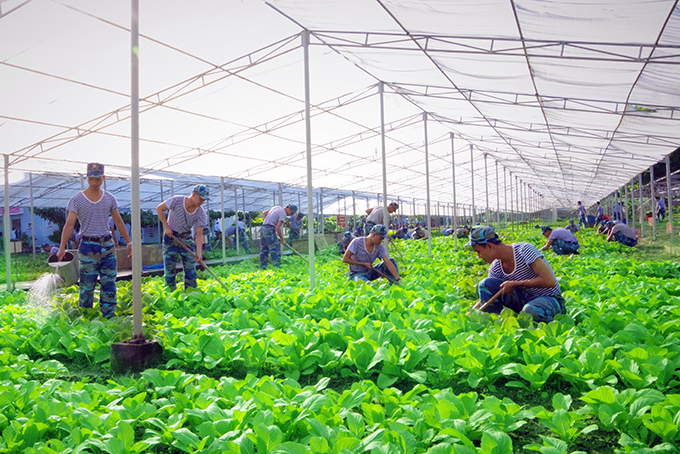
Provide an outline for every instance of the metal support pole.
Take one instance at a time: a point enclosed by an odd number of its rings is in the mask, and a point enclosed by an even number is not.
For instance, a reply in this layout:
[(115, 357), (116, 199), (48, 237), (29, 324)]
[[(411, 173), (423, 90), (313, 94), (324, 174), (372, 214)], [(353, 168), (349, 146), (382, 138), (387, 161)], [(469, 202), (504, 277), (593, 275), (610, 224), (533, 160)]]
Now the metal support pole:
[(474, 160), (473, 151), (473, 146), (474, 145), (470, 144), (470, 153), (471, 159), (470, 163), (471, 177), (471, 190), (472, 204), (471, 208), (472, 218), (472, 225), (476, 224), (476, 218), (475, 199), (474, 176), (474, 171), (473, 158)]
[(325, 226), (324, 205), (324, 194), (323, 187), (321, 187), (319, 191), (319, 201), (320, 221), (320, 225), (319, 232), (323, 234), (325, 234)]
[(634, 179), (627, 184), (630, 184), (630, 188), (631, 208), (631, 214), (630, 218), (631, 222), (631, 229), (635, 230), (635, 226), (636, 222), (635, 220), (636, 216), (635, 207), (634, 184)]
[(672, 189), (672, 181), (670, 161), (670, 157), (668, 155), (665, 157), (666, 171), (667, 197), (668, 204), (667, 205), (668, 222), (670, 225), (670, 254), (673, 255), (673, 237), (674, 233), (673, 224), (673, 212)]
[(354, 189), (352, 192), (352, 198), (353, 218), (353, 226), (355, 232), (357, 228), (357, 223), (356, 204), (356, 195)]
[[(386, 159), (385, 123), (384, 112), (384, 84), (381, 80), (378, 85), (380, 104), (380, 114), (381, 136), (381, 155), (383, 180), (382, 184), (383, 188), (383, 220), (382, 224), (389, 230), (389, 222), (388, 215), (386, 212), (388, 203), (387, 202), (387, 182)], [(387, 239), (383, 239), (383, 246), (389, 251), (389, 243)]]
[(139, 0), (132, 0), (131, 17), (131, 108), (131, 178), (132, 242), (133, 310), (133, 338), (140, 338), (142, 334), (143, 324), (141, 283), (142, 263), (140, 193), (139, 150)]
[(639, 176), (639, 188), (640, 210), (640, 214), (641, 234), (641, 238), (644, 238), (644, 224), (646, 221), (644, 215), (644, 207), (642, 189), (642, 173), (640, 173)]
[[(312, 174), (312, 157), (311, 134), (311, 118), (310, 107), (311, 103), (310, 92), (309, 57), (309, 49), (310, 33), (307, 29), (302, 32), (302, 41), (304, 56), (304, 80), (305, 102), (305, 128), (306, 150), (307, 180), (308, 213), (313, 213), (313, 197)], [(310, 290), (315, 290), (315, 251), (313, 229), (313, 220), (308, 216), (308, 253), (310, 284)]]
[(513, 221), (514, 219), (514, 212), (515, 200), (513, 188), (513, 177), (511, 173), (510, 174), (510, 223), (513, 233), (515, 230), (515, 226)]
[(505, 228), (507, 231), (508, 227), (508, 212), (507, 193), (508, 195), (507, 186), (507, 170), (505, 166), (503, 167), (504, 181), (504, 194), (505, 216)]
[(501, 227), (500, 218), (500, 189), (499, 180), (498, 165), (498, 161), (495, 161), (496, 179), (497, 204), (496, 209), (496, 224), (499, 231), (500, 231)]
[[(655, 195), (655, 187), (654, 170), (653, 165), (650, 168), (650, 200), (653, 208), (653, 206)], [(657, 227), (656, 216), (654, 216), (654, 210), (652, 207), (653, 232), (653, 238), (655, 242), (657, 239)]]
[[(162, 224), (159, 218), (157, 222), (158, 240), (158, 244), (162, 246), (163, 234), (163, 228)], [(159, 181), (160, 193), (160, 199), (161, 203), (164, 201), (163, 184), (162, 180)], [(209, 216), (209, 212), (208, 210), (208, 214)]]
[[(224, 177), (221, 177), (220, 180), (221, 209), (220, 218), (220, 229), (222, 252), (222, 264), (224, 265), (226, 262), (226, 253), (224, 219), (225, 206), (224, 195)], [(235, 191), (235, 201), (236, 199), (236, 189)], [(236, 210), (235, 215), (236, 217)]]
[(491, 225), (490, 219), (489, 208), (489, 200), (488, 177), (488, 167), (487, 160), (488, 156), (485, 152), (483, 156), (484, 158), (485, 183), (485, 198), (486, 202), (485, 213), (485, 224)]
[(426, 218), (428, 237), (428, 257), (432, 257), (432, 231), (431, 222), (430, 199), (430, 190), (429, 167), (429, 158), (427, 118), (428, 114), (423, 111), (424, 132), (425, 146), (425, 166), (426, 188), (426, 194), (427, 198), (426, 205)]
[[(450, 133), (451, 145), (451, 151), (452, 173), (452, 178), (453, 200), (453, 228), (456, 229), (458, 224), (457, 213), (456, 187), (455, 157), (454, 138), (454, 133)], [(458, 241), (454, 241), (454, 247), (457, 252), (458, 249)]]
[[(278, 183), (278, 205), (282, 207), (283, 207), (283, 198), (282, 183)], [(280, 254), (282, 254), (284, 250), (284, 248), (283, 244), (279, 244)], [(236, 234), (238, 237), (238, 226), (237, 224)], [(282, 234), (283, 232), (284, 227), (282, 224)]]
[(10, 218), (9, 193), (9, 155), (5, 154), (4, 157), (4, 214), (3, 219), (4, 231), (3, 235), (6, 267), (6, 291), (11, 293), (14, 289), (12, 278), (10, 240), (11, 221)]
[(37, 259), (36, 258), (36, 253), (35, 230), (34, 207), (33, 189), (32, 180), (32, 173), (29, 172), (29, 177), (30, 199), (30, 206), (31, 230), (32, 250), (33, 260)]

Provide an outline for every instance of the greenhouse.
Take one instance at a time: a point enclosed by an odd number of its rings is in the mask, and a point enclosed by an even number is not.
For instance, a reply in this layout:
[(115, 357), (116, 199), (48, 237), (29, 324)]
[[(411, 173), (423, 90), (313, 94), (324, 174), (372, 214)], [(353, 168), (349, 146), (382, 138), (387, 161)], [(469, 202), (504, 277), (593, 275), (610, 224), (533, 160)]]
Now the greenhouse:
[[(680, 8), (676, 0), (487, 0), (290, 0), (97, 2), (85, 0), (1, 0), (0, 13), (0, 152), (3, 156), (2, 248), (5, 259), (0, 309), (0, 452), (17, 453), (604, 453), (680, 453), (680, 296), (677, 229), (680, 185)], [(90, 276), (83, 269), (69, 284), (67, 262), (42, 252), (66, 247), (82, 268), (90, 256), (66, 241), (76, 215), (66, 207), (98, 177), (88, 163), (103, 164), (102, 193), (114, 196), (121, 218), (106, 241), (116, 241), (113, 279), (100, 274), (92, 308), (80, 301)], [(203, 202), (204, 226), (192, 219), (197, 249), (186, 249), (199, 269), (193, 284), (185, 261), (175, 291), (169, 283), (164, 204), (176, 196)], [(514, 275), (524, 263), (516, 248), (535, 252), (530, 268), (538, 276), (519, 283), (508, 276), (498, 292), (484, 293), (491, 278)], [(527, 289), (537, 289), (559, 309), (544, 319), (522, 302)], [(278, 221), (287, 242), (266, 218), (292, 206), (303, 215), (297, 238), (294, 225)], [(364, 263), (357, 247), (384, 259), (370, 283), (354, 279)], [(563, 256), (550, 232), (572, 227), (577, 251)], [(397, 206), (371, 231), (371, 214)], [(270, 232), (283, 240), (278, 252), (267, 248)], [(613, 232), (632, 232), (634, 243), (628, 244)], [(113, 310), (103, 310), (112, 294)], [(121, 359), (121, 350), (138, 356)]]

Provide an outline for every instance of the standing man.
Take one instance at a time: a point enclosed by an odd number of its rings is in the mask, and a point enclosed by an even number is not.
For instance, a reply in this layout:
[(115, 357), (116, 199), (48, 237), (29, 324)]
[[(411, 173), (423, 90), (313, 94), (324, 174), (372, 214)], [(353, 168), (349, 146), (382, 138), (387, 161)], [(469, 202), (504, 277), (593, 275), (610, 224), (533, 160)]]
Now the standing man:
[(505, 306), (517, 313), (524, 312), (532, 315), (534, 321), (547, 323), (553, 320), (555, 315), (566, 313), (565, 301), (561, 295), (561, 290), (553, 271), (549, 264), (535, 246), (529, 243), (515, 243), (511, 245), (503, 244), (492, 227), (479, 225), (472, 228), (469, 241), (465, 246), (471, 246), (480, 258), (490, 264), (488, 276), (479, 283), (478, 290), (480, 301), (472, 307), (479, 308), (501, 289), (503, 293), (483, 311), (499, 314)]
[[(208, 225), (208, 215), (201, 205), (209, 198), (209, 188), (204, 185), (196, 185), (189, 197), (181, 196), (174, 196), (158, 205), (156, 210), (160, 220), (164, 227), (163, 249), (164, 261), (164, 277), (166, 284), (173, 292), (176, 288), (176, 276), (177, 272), (176, 265), (181, 260), (184, 273), (184, 279), (185, 289), (197, 287), (196, 262), (202, 260), (203, 232), (204, 226)], [(196, 258), (182, 247), (178, 242), (182, 242), (195, 254)], [(195, 243), (192, 237), (192, 228), (195, 228)], [(169, 212), (167, 219), (165, 211)]]
[(289, 218), (289, 227), (290, 225), (288, 244), (292, 246), (292, 241), (300, 238), (300, 232), (302, 225), (302, 220), (304, 216), (303, 213), (298, 213), (295, 215), (291, 215)]
[[(388, 256), (387, 251), (381, 242), (388, 237), (388, 233), (387, 228), (383, 225), (379, 224), (374, 226), (368, 236), (356, 238), (351, 242), (344, 254), (342, 261), (349, 265), (349, 279), (355, 281), (362, 281), (366, 282), (375, 280), (385, 275), (399, 285), (401, 282), (396, 261)], [(374, 268), (372, 265), (376, 258), (380, 258), (384, 261)]]
[(282, 229), (283, 223), (288, 216), (297, 213), (298, 209), (296, 205), (289, 205), (284, 208), (275, 206), (261, 214), (264, 219), (261, 229), (260, 248), (260, 268), (264, 270), (267, 266), (268, 258), (270, 254), (273, 267), (280, 268), (281, 262), (280, 244), (286, 244), (283, 235)]
[(115, 246), (108, 224), (108, 215), (112, 216), (116, 226), (127, 243), (127, 252), (131, 255), (131, 241), (124, 226), (115, 197), (110, 193), (101, 189), (104, 179), (104, 166), (99, 163), (88, 163), (87, 168), (88, 188), (72, 197), (67, 205), (68, 215), (62, 234), (60, 246), (57, 255), (58, 260), (62, 260), (66, 252), (66, 245), (72, 235), (76, 220), (80, 221), (80, 243), (78, 248), (80, 269), (79, 292), (79, 306), (85, 308), (93, 308), (95, 286), (98, 276), (100, 281), (99, 307), (103, 317), (108, 318), (113, 317), (117, 303), (116, 292), (117, 263)]
[(543, 234), (548, 240), (544, 246), (538, 251), (544, 251), (550, 248), (558, 255), (579, 254), (578, 250), (580, 245), (576, 237), (567, 229), (558, 227), (554, 229), (546, 225), (541, 226), (535, 226), (540, 228)]
[(655, 213), (658, 221), (665, 219), (666, 212), (666, 208), (664, 199), (663, 199), (658, 196), (655, 197), (656, 201), (656, 206)]
[(392, 202), (385, 208), (378, 206), (366, 210), (366, 214), (368, 215), (366, 219), (366, 224), (364, 228), (364, 232), (366, 232), (366, 236), (370, 235), (371, 230), (373, 226), (380, 224), (388, 226), (390, 221), (390, 214), (394, 213), (399, 207), (398, 203)]
[(603, 218), (604, 214), (603, 212), (603, 208), (601, 205), (600, 200), (595, 203), (597, 204), (596, 215), (595, 227), (596, 227), (603, 222)]
[(622, 219), (622, 210), (620, 202), (616, 202), (612, 208), (612, 212), (611, 216), (612, 220), (617, 221), (621, 221)]
[(577, 209), (572, 212), (573, 213), (578, 213), (579, 217), (579, 229), (583, 224), (583, 227), (588, 227), (586, 216), (586, 210), (581, 201), (577, 201)]

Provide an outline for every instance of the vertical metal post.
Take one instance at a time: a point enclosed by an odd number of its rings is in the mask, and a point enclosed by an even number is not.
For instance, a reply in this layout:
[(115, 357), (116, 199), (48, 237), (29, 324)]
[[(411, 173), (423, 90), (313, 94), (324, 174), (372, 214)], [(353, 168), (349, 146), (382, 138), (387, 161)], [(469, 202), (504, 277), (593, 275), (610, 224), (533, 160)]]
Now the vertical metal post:
[(429, 152), (427, 120), (428, 114), (423, 112), (424, 131), (425, 147), (425, 166), (426, 188), (426, 221), (428, 236), (428, 256), (432, 258), (432, 231), (431, 222), (430, 199), (430, 190), (429, 167)]
[(353, 218), (353, 227), (356, 232), (357, 227), (357, 223), (356, 204), (356, 195), (354, 190), (352, 190), (352, 198)]
[(9, 198), (9, 155), (5, 154), (4, 157), (4, 214), (3, 219), (4, 231), (3, 238), (5, 255), (7, 292), (12, 292), (14, 288), (12, 280), (11, 257), (11, 252), (10, 248), (11, 244), (11, 237), (10, 233), (11, 229)]
[(623, 190), (624, 194), (623, 211), (627, 223), (630, 224), (630, 216), (627, 214), (629, 213), (628, 209), (629, 205), (628, 196), (628, 187), (627, 182), (624, 186)]
[(472, 204), (471, 208), (472, 220), (472, 225), (476, 224), (476, 217), (475, 200), (474, 175), (474, 171), (473, 158), (474, 160), (473, 151), (473, 146), (474, 145), (470, 144), (470, 155), (471, 159), (470, 163), (471, 177), (471, 190)]
[[(307, 176), (308, 213), (313, 213), (313, 197), (312, 174), (312, 158), (311, 135), (311, 118), (310, 107), (311, 103), (310, 94), (309, 55), (309, 50), (310, 32), (306, 29), (302, 34), (302, 42), (304, 54), (304, 79), (305, 101), (305, 128), (306, 150)], [(308, 216), (308, 253), (310, 284), (310, 290), (315, 290), (315, 251), (313, 229), (313, 220)]]
[(501, 227), (500, 218), (500, 210), (501, 212), (500, 203), (500, 187), (499, 180), (498, 165), (498, 161), (495, 161), (496, 179), (497, 204), (496, 207), (496, 224), (499, 231), (500, 231)]
[(642, 189), (642, 173), (640, 173), (639, 176), (639, 186), (640, 214), (641, 234), (641, 238), (644, 238), (644, 225), (646, 221), (645, 217), (644, 216), (644, 211), (643, 206), (644, 208)]
[(507, 231), (508, 227), (508, 212), (507, 193), (508, 195), (507, 186), (507, 170), (505, 166), (503, 168), (504, 180), (504, 184), (503, 186), (504, 190), (504, 194), (505, 216), (505, 228)]
[(320, 233), (325, 234), (325, 225), (324, 204), (324, 191), (322, 186), (319, 191), (319, 200), (320, 222), (320, 227), (319, 229)]
[[(238, 193), (236, 188), (234, 188), (235, 200), (235, 212), (234, 216), (235, 216), (234, 220), (236, 228), (236, 233), (235, 237), (236, 245), (236, 249), (237, 255), (240, 255), (240, 236), (238, 230), (239, 225), (238, 222)], [(223, 249), (226, 249), (225, 240), (224, 226), (223, 227)], [(243, 213), (244, 221), (244, 233), (246, 225), (245, 220), (246, 222), (245, 209)], [(245, 202), (244, 205), (245, 208)]]
[[(389, 231), (389, 217), (386, 212), (388, 203), (387, 202), (387, 182), (386, 159), (385, 123), (384, 112), (384, 84), (381, 80), (378, 85), (380, 104), (380, 114), (381, 136), (381, 150), (382, 172), (383, 179), (382, 183), (383, 193), (383, 201), (382, 205), (383, 217), (383, 223)], [(387, 239), (383, 239), (383, 244), (386, 249), (389, 250), (389, 243)], [(380, 206), (379, 202), (378, 206)]]
[(654, 216), (654, 209), (653, 207), (655, 195), (655, 185), (654, 170), (653, 165), (650, 168), (650, 203), (652, 204), (652, 208), (653, 232), (653, 238), (655, 242), (657, 239), (657, 227), (656, 216)]
[[(282, 183), (278, 183), (278, 205), (282, 207), (283, 207), (283, 200)], [(283, 254), (284, 248), (283, 244), (279, 244), (280, 253)], [(238, 226), (237, 224), (236, 234), (238, 237)], [(284, 226), (282, 226), (282, 234), (283, 232)]]
[(36, 253), (35, 230), (34, 207), (33, 189), (32, 180), (32, 174), (33, 173), (29, 172), (29, 177), (30, 199), (30, 212), (31, 226), (32, 226), (31, 230), (32, 250), (33, 260), (37, 259), (36, 258)]
[[(159, 218), (157, 222), (158, 239), (158, 243), (162, 246), (163, 234), (163, 228), (162, 224)], [(164, 200), (163, 185), (163, 181), (161, 180), (159, 181), (160, 189), (160, 196), (161, 204)], [(209, 216), (209, 210), (208, 212), (208, 218)]]
[(489, 208), (489, 200), (488, 177), (488, 167), (487, 160), (488, 156), (485, 152), (483, 156), (484, 160), (485, 184), (485, 197), (486, 203), (484, 221), (486, 225), (491, 225), (490, 219)]
[(634, 183), (634, 179), (630, 181), (629, 180), (630, 188), (631, 210), (631, 214), (630, 218), (631, 224), (631, 229), (635, 230), (635, 226), (636, 222), (635, 220), (636, 216), (635, 207)]
[(172, 180), (171, 179), (170, 184), (171, 197), (174, 197), (175, 193), (174, 192), (174, 180)]
[[(222, 252), (222, 264), (224, 265), (226, 262), (226, 252), (225, 237), (224, 214), (225, 210), (224, 191), (224, 177), (220, 177), (220, 193), (221, 197), (220, 214), (220, 229)], [(236, 197), (236, 192), (235, 195), (235, 200), (237, 200)], [(236, 217), (236, 210), (235, 215)], [(238, 237), (238, 231), (237, 234)]]
[[(454, 133), (450, 133), (451, 145), (451, 151), (452, 173), (452, 178), (453, 200), (453, 228), (456, 229), (458, 224), (457, 213), (456, 187), (455, 157), (454, 138)], [(457, 252), (458, 249), (458, 243), (457, 239), (454, 243), (454, 247)]]
[(139, 148), (139, 0), (131, 0), (132, 4), (131, 13), (131, 135), (131, 181), (132, 239), (132, 249), (133, 301), (133, 339), (141, 337), (143, 325), (141, 279), (142, 267), (141, 226), (140, 197)]
[(673, 211), (672, 188), (672, 179), (670, 162), (670, 158), (668, 155), (665, 157), (666, 171), (667, 197), (668, 204), (667, 205), (668, 222), (670, 225), (670, 255), (673, 255), (673, 237), (674, 233), (673, 226)]
[(513, 177), (511, 173), (510, 174), (510, 223), (513, 233), (515, 230), (515, 226), (513, 221), (514, 219), (514, 212), (515, 200), (513, 186)]

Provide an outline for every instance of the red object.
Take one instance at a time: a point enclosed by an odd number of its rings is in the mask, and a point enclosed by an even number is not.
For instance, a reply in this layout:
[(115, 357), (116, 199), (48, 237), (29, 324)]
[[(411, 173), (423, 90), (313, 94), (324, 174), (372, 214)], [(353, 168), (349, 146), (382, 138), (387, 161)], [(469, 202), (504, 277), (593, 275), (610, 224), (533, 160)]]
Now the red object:
[(608, 221), (610, 220), (610, 216), (606, 215), (603, 215), (603, 220), (607, 220)]

